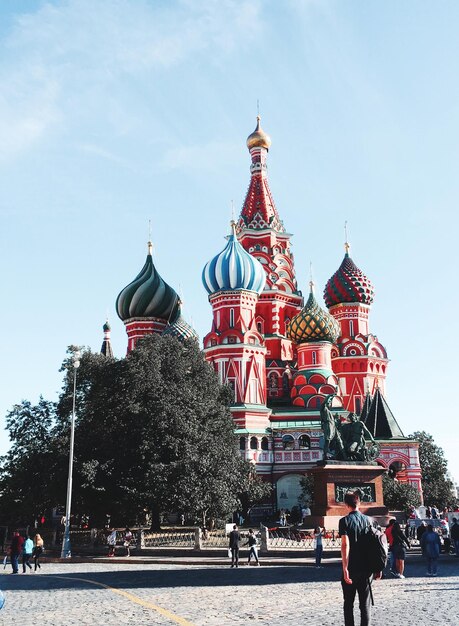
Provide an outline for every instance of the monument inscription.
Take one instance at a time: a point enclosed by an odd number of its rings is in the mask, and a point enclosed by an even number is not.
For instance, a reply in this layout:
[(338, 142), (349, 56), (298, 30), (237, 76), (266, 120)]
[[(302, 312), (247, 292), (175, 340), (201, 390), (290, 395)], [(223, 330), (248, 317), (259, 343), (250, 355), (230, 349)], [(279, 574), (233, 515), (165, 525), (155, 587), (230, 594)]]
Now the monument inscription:
[(352, 484), (335, 483), (335, 501), (338, 503), (343, 503), (345, 494), (350, 491), (360, 491), (361, 502), (366, 503), (371, 503), (376, 501), (376, 497), (375, 486), (373, 483), (367, 484), (352, 485)]

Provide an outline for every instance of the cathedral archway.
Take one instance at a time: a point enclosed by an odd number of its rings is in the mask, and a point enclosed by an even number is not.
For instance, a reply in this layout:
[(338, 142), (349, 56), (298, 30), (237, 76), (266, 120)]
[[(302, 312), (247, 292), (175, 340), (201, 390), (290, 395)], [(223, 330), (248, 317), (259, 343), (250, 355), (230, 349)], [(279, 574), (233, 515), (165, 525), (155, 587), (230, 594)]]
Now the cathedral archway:
[(297, 506), (302, 493), (302, 490), (300, 482), (302, 475), (294, 474), (289, 474), (281, 477), (277, 482), (277, 506), (278, 510), (283, 509), (291, 511), (294, 506)]

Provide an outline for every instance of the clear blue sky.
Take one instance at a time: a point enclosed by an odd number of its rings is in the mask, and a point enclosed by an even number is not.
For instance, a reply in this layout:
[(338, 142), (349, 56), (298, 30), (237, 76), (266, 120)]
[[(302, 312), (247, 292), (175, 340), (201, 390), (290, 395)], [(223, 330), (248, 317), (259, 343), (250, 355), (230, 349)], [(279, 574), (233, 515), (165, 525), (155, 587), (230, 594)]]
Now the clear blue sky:
[[(62, 376), (58, 371), (68, 344), (84, 344), (99, 351), (107, 311), (112, 324), (114, 352), (121, 357), (126, 349), (125, 329), (113, 310), (117, 294), (143, 267), (150, 218), (157, 267), (165, 280), (183, 293), (186, 315), (202, 337), (210, 328), (211, 312), (200, 277), (203, 264), (223, 247), (231, 214), (231, 199), (239, 212), (249, 181), (249, 158), (244, 139), (254, 129), (258, 98), (264, 127), (273, 139), (269, 159), (270, 184), (281, 217), (293, 237), (299, 286), (306, 290), (311, 259), (319, 292), (343, 259), (343, 222), (348, 220), (353, 259), (371, 278), (377, 290), (370, 325), (391, 357), (386, 396), (405, 434), (425, 428), (445, 450), (455, 477), (459, 478), (459, 437), (456, 413), (458, 288), (456, 255), (459, 194), (459, 6), (458, 2), (376, 1), (101, 0), (19, 1), (0, 3), (0, 246), (2, 283), (0, 416), (20, 399), (57, 398)], [(2, 432), (0, 450), (9, 444)]]

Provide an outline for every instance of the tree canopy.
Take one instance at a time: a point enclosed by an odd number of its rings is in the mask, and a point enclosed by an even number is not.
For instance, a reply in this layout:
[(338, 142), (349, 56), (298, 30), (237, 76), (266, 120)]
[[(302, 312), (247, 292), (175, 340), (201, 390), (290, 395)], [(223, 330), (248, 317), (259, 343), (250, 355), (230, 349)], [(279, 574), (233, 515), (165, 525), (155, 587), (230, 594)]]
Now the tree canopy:
[(417, 431), (409, 436), (419, 442), (419, 456), (422, 475), (422, 483), (424, 499), (424, 503), (431, 506), (434, 505), (441, 508), (448, 506), (456, 505), (456, 499), (453, 492), (453, 482), (447, 477), (448, 467), (447, 460), (445, 459), (443, 450), (435, 444), (432, 436), (424, 431)]
[[(225, 517), (233, 510), (247, 506), (264, 497), (270, 489), (255, 474), (250, 464), (241, 459), (229, 410), (230, 389), (220, 384), (214, 370), (205, 360), (196, 342), (191, 339), (183, 343), (174, 338), (152, 335), (143, 338), (125, 359), (117, 360), (84, 350), (77, 374), (74, 482), (72, 511), (102, 519), (110, 513), (113, 523), (133, 523), (147, 511), (158, 524), (161, 511), (178, 512), (203, 523), (210, 517)], [(73, 372), (70, 353), (62, 368), (65, 373), (63, 389), (57, 406), (42, 400), (36, 408), (26, 402), (13, 408), (9, 415), (7, 425), (13, 445), (7, 456), (3, 458), (0, 480), (0, 502), (12, 509), (13, 491), (21, 502), (21, 512), (32, 514), (44, 507), (65, 502), (66, 461), (68, 457), (69, 431), (73, 397)], [(45, 494), (40, 490), (33, 494), (22, 489), (27, 480), (34, 486), (41, 481), (49, 491)], [(41, 424), (36, 433), (32, 424)], [(16, 466), (18, 459), (22, 459), (22, 465)]]
[(417, 488), (410, 484), (400, 482), (387, 474), (382, 475), (384, 503), (390, 510), (397, 511), (408, 511), (411, 506), (418, 507), (421, 503), (421, 498), (420, 493)]

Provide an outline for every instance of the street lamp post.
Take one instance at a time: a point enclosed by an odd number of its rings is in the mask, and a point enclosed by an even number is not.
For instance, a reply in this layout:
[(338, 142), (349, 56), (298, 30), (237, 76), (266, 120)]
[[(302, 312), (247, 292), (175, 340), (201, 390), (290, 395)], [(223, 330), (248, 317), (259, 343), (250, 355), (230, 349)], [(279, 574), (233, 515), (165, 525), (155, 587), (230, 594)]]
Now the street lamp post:
[(76, 405), (76, 382), (77, 370), (80, 365), (80, 354), (77, 350), (73, 355), (73, 367), (74, 371), (73, 390), (73, 401), (71, 421), (70, 441), (69, 462), (66, 504), (65, 519), (65, 528), (62, 545), (61, 558), (67, 558), (71, 556), (70, 529), (71, 502), (72, 494), (73, 465), (74, 447), (74, 441)]

